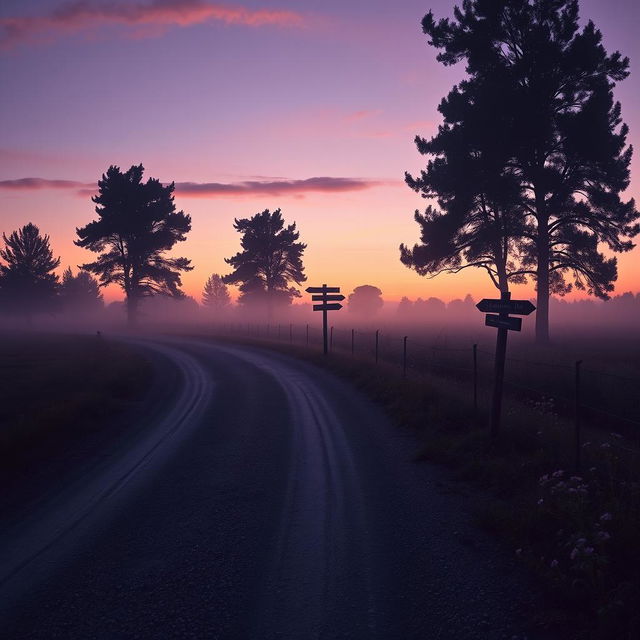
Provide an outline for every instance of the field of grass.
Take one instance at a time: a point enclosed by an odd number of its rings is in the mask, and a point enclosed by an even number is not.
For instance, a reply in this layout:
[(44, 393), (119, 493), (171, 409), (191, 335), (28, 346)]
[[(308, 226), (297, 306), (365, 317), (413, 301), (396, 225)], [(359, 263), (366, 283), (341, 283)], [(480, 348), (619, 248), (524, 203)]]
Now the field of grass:
[[(313, 339), (309, 347), (288, 343), (289, 335), (281, 333), (280, 340), (235, 333), (222, 334), (228, 339), (265, 345), (318, 364), (351, 381), (382, 407), (400, 427), (414, 430), (422, 444), (415, 458), (447, 465), (455, 478), (477, 487), (480, 496), (476, 515), (480, 525), (496, 534), (539, 578), (548, 591), (549, 608), (540, 615), (543, 622), (560, 630), (565, 638), (629, 640), (640, 637), (640, 548), (636, 541), (640, 523), (640, 452), (635, 431), (629, 439), (602, 427), (594, 416), (583, 425), (580, 472), (576, 470), (573, 414), (561, 411), (553, 402), (534, 400), (530, 395), (510, 392), (505, 396), (503, 427), (499, 440), (489, 438), (488, 420), (490, 377), (479, 386), (480, 403), (476, 411), (468, 373), (463, 366), (445, 369), (412, 367), (404, 378), (398, 358), (380, 358), (376, 366), (369, 351), (352, 357), (349, 349), (334, 343), (334, 351), (326, 359)], [(627, 346), (627, 361), (622, 348), (616, 355), (633, 374), (634, 359)], [(615, 361), (603, 351), (598, 364), (616, 370)], [(545, 383), (544, 377), (530, 368), (529, 385)], [(566, 352), (556, 352), (557, 360), (572, 356), (572, 345), (565, 345)], [(532, 346), (528, 357), (554, 356), (553, 352), (539, 353)], [(589, 344), (575, 346), (588, 352)]]
[(151, 379), (151, 366), (142, 354), (121, 344), (96, 336), (50, 335), (23, 334), (6, 337), (0, 340), (0, 448), (3, 460), (2, 475), (29, 464), (37, 464), (74, 442), (109, 425), (112, 419), (143, 397)]

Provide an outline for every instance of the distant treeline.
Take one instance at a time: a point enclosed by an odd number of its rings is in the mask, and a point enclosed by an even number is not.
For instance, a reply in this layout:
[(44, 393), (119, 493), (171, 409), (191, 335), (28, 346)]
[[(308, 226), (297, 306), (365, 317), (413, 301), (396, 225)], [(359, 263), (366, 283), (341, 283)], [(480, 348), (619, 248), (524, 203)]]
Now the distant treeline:
[[(605, 326), (628, 326), (640, 329), (640, 293), (627, 292), (613, 297), (606, 301), (589, 299), (569, 300), (552, 296), (550, 303), (550, 308), (556, 325), (570, 324), (583, 327), (592, 325)], [(436, 297), (410, 299), (404, 296), (395, 308), (398, 320), (409, 322), (437, 322), (445, 319), (449, 322), (457, 322), (478, 321), (480, 314), (476, 307), (477, 301), (468, 293), (463, 299), (456, 299), (446, 302)]]

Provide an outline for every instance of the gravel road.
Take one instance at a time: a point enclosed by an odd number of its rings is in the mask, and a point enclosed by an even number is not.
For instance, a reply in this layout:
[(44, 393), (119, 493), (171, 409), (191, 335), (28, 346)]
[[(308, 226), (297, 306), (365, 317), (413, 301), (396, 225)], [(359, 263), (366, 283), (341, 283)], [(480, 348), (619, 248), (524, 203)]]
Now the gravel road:
[(179, 373), (160, 413), (148, 407), (149, 426), (138, 429), (125, 448), (115, 442), (81, 477), (52, 490), (20, 514), (0, 514), (0, 627), (5, 638), (278, 638), (483, 639), (542, 638), (526, 625), (540, 598), (511, 555), (473, 526), (469, 512), (473, 499), (447, 480), (446, 472), (427, 464), (411, 462), (417, 445), (411, 436), (393, 428), (382, 413), (349, 385), (308, 364), (259, 348), (195, 340), (160, 338), (135, 341), (153, 353), (156, 366)]

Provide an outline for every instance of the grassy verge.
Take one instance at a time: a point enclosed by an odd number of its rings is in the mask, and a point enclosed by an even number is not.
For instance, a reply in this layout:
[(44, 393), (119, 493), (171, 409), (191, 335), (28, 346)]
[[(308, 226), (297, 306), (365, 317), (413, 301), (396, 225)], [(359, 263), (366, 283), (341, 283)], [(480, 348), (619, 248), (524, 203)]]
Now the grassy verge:
[(482, 490), (476, 513), (479, 524), (504, 540), (518, 557), (539, 576), (548, 593), (549, 610), (542, 612), (543, 623), (561, 629), (562, 637), (586, 639), (605, 638), (628, 639), (640, 637), (640, 553), (636, 535), (640, 527), (640, 467), (637, 447), (599, 429), (590, 429), (584, 434), (581, 472), (574, 471), (573, 427), (549, 406), (506, 399), (502, 434), (496, 442), (489, 439), (487, 410), (476, 413), (468, 390), (460, 381), (415, 372), (405, 380), (397, 367), (352, 359), (349, 354), (336, 352), (326, 358), (318, 351), (279, 343), (240, 339), (245, 342), (267, 346), (319, 365), (347, 379), (382, 407), (397, 425), (414, 430), (422, 443), (416, 458), (447, 465), (454, 476)]
[(3, 339), (0, 343), (0, 449), (3, 453), (3, 473), (10, 473), (12, 468), (24, 465), (26, 460), (33, 463), (38, 453), (49, 454), (63, 448), (69, 443), (105, 427), (114, 417), (143, 396), (151, 377), (151, 366), (141, 354), (119, 343), (112, 342), (96, 336), (22, 335)]

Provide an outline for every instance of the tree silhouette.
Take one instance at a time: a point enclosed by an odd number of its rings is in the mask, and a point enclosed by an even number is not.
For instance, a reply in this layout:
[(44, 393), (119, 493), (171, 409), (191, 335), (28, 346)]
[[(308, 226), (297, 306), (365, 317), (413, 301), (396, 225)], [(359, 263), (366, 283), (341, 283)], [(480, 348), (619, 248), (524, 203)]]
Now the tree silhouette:
[(396, 311), (399, 316), (405, 317), (409, 316), (413, 313), (414, 309), (414, 304), (407, 296), (403, 296), (398, 304)]
[(55, 309), (58, 286), (58, 278), (52, 271), (60, 265), (60, 258), (54, 258), (50, 247), (48, 235), (41, 235), (38, 227), (30, 222), (7, 237), (3, 232), (4, 249), (0, 249), (0, 256), (6, 263), (0, 265), (0, 298), (3, 310), (24, 315), (30, 320), (33, 313)]
[(227, 287), (219, 274), (212, 274), (205, 283), (202, 298), (203, 305), (215, 311), (223, 311), (230, 303), (230, 296)]
[(465, 321), (473, 317), (477, 317), (477, 310), (473, 299), (470, 294), (467, 294), (464, 299), (453, 299), (447, 304), (446, 309), (449, 320), (454, 322), (459, 321)]
[[(454, 88), (440, 106), (445, 122), (429, 143), (418, 139), (419, 150), (437, 157), (417, 181), (408, 176), (409, 185), (420, 190), (424, 185), (441, 198), (447, 221), (443, 223), (445, 240), (466, 229), (470, 187), (453, 179), (461, 173), (442, 166), (452, 157), (451, 146), (458, 133), (463, 139), (464, 159), (469, 145), (487, 162), (487, 182), (492, 185), (505, 181), (505, 190), (496, 201), (494, 191), (473, 176), (471, 191), (474, 197), (486, 192), (492, 205), (498, 204), (507, 223), (504, 233), (509, 278), (534, 277), (537, 287), (536, 337), (543, 343), (549, 340), (549, 293), (564, 294), (574, 286), (600, 298), (607, 298), (617, 277), (616, 258), (607, 257), (599, 248), (603, 245), (615, 253), (632, 249), (631, 238), (639, 232), (634, 201), (622, 202), (620, 195), (628, 185), (631, 148), (626, 146), (627, 126), (621, 123), (619, 103), (613, 101), (612, 88), (628, 75), (628, 60), (616, 52), (609, 57), (601, 43), (601, 35), (591, 21), (579, 31), (577, 0), (469, 0), (455, 10), (455, 19), (435, 21), (430, 11), (421, 23), (433, 46), (442, 50), (437, 59), (447, 66), (466, 59), (468, 78)], [(476, 256), (464, 253), (466, 244), (452, 242), (451, 256), (460, 245), (463, 257), (470, 263)], [(444, 265), (425, 261), (425, 271), (431, 274)], [(511, 203), (508, 194), (517, 195), (517, 203)], [(512, 224), (519, 217), (523, 224)]]
[(181, 284), (180, 271), (191, 271), (190, 260), (183, 258), (170, 258), (163, 255), (177, 242), (185, 240), (185, 235), (191, 228), (191, 218), (182, 211), (176, 212), (173, 195), (174, 184), (163, 186), (157, 179), (149, 178), (146, 183), (142, 183), (143, 165), (137, 165), (122, 173), (118, 166), (111, 166), (98, 182), (99, 194), (91, 199), (97, 204), (95, 210), (99, 218), (84, 227), (75, 229), (79, 239), (74, 244), (101, 254), (95, 262), (82, 265), (82, 268), (97, 275), (101, 286), (106, 286), (114, 282), (125, 291), (129, 323), (134, 324), (140, 299), (145, 296), (161, 294), (179, 297), (183, 295), (179, 288)]
[(414, 218), (421, 228), (421, 244), (410, 249), (403, 244), (400, 248), (402, 262), (422, 275), (434, 277), (442, 273), (457, 273), (469, 267), (484, 268), (498, 290), (508, 291), (510, 281), (522, 282), (524, 278), (512, 257), (524, 230), (524, 224), (519, 179), (503, 169), (508, 160), (507, 142), (495, 134), (507, 116), (497, 88), (486, 84), (462, 94), (455, 88), (438, 106), (446, 122), (430, 141), (416, 136), (417, 148), (421, 154), (435, 156), (417, 178), (405, 173), (406, 183), (425, 198), (437, 199), (438, 207), (429, 205), (423, 214), (416, 210)]
[(417, 299), (414, 306), (416, 315), (421, 317), (423, 319), (431, 321), (442, 319), (446, 311), (446, 303), (439, 298), (432, 296), (425, 300), (421, 298)]
[(67, 311), (82, 312), (94, 312), (100, 310), (104, 307), (103, 297), (100, 291), (98, 281), (86, 271), (80, 270), (75, 277), (70, 267), (64, 271), (60, 289), (60, 300), (62, 308)]
[(352, 293), (348, 295), (348, 311), (364, 316), (374, 316), (380, 309), (384, 303), (381, 297), (382, 291), (377, 287), (369, 285), (363, 285), (355, 288)]
[(242, 236), (241, 243), (242, 251), (225, 261), (234, 268), (234, 272), (223, 277), (224, 282), (230, 284), (239, 284), (240, 294), (238, 302), (242, 304), (265, 307), (270, 318), (274, 306), (288, 304), (296, 297), (300, 297), (300, 292), (289, 283), (300, 284), (306, 280), (302, 259), (306, 245), (297, 241), (299, 237), (295, 223), (285, 227), (280, 208), (271, 212), (267, 209), (251, 217), (234, 221), (234, 227)]

